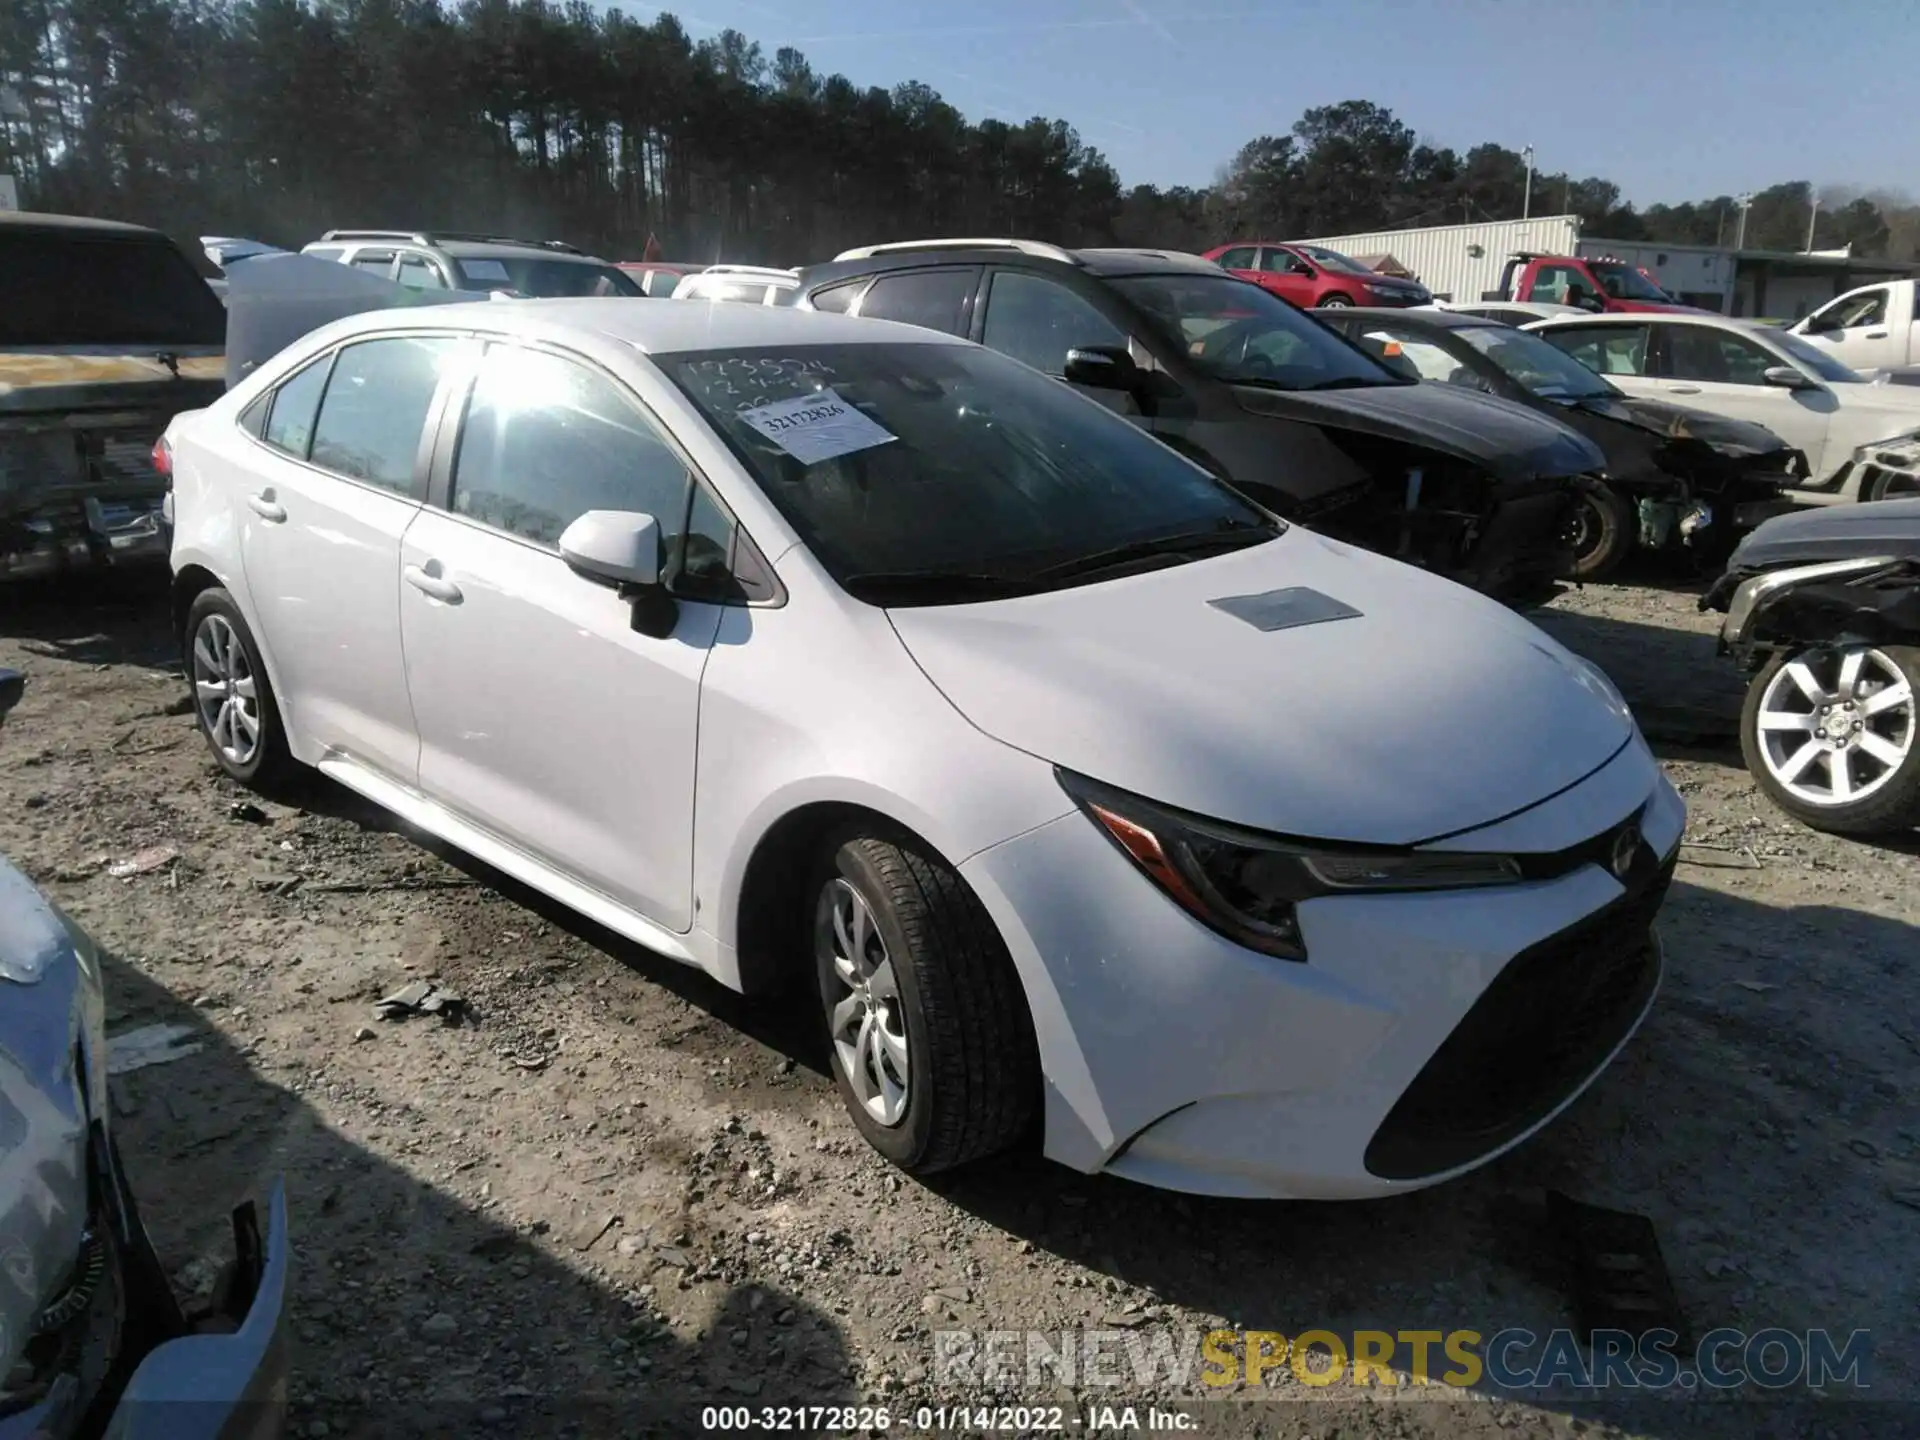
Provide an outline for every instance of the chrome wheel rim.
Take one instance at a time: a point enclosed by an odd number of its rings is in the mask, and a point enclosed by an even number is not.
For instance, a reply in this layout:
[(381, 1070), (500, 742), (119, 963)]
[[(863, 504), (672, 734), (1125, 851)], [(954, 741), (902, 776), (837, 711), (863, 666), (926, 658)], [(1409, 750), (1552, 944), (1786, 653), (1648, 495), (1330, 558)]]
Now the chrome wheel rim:
[(1889, 783), (1913, 752), (1915, 741), (1915, 699), (1912, 686), (1887, 654), (1866, 645), (1800, 653), (1775, 673), (1762, 694), (1758, 712), (1758, 749), (1771, 777), (1793, 798), (1811, 806), (1831, 807), (1863, 801)]
[(910, 1096), (911, 1065), (903, 1002), (892, 960), (867, 900), (851, 882), (838, 876), (825, 886), (816, 905), (815, 941), (827, 1011), (830, 1036), (842, 1070), (863, 1110), (878, 1124), (891, 1128), (905, 1120)]
[(232, 765), (245, 767), (259, 753), (262, 729), (256, 680), (244, 646), (231, 623), (222, 615), (210, 614), (201, 621), (194, 634), (191, 653), (196, 711), (201, 726), (220, 755)]

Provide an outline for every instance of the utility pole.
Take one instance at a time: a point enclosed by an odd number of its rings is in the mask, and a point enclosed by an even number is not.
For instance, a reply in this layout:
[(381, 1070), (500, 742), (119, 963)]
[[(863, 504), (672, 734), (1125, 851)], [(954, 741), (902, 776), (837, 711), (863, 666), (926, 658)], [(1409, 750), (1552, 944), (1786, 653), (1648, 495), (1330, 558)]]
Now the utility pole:
[(1523, 197), (1523, 220), (1530, 219), (1530, 202), (1535, 156), (1534, 148), (1530, 145), (1523, 148), (1522, 157), (1525, 167), (1525, 185)]
[(1735, 250), (1743, 250), (1745, 238), (1748, 211), (1753, 199), (1751, 192), (1744, 192), (1736, 198), (1739, 209), (1739, 215), (1735, 245)]
[(1812, 197), (1805, 249), (1810, 254), (1814, 250), (1817, 217), (1819, 202), (1817, 195)]

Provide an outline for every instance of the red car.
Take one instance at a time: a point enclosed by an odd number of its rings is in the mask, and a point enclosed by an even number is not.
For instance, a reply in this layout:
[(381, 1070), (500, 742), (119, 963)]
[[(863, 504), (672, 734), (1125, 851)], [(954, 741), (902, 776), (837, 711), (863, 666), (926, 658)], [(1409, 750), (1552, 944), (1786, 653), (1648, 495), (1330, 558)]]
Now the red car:
[(1403, 307), (1431, 304), (1433, 295), (1417, 281), (1386, 276), (1372, 271), (1352, 258), (1320, 246), (1262, 241), (1244, 241), (1218, 246), (1203, 256), (1240, 277), (1254, 282), (1302, 309), (1348, 306)]

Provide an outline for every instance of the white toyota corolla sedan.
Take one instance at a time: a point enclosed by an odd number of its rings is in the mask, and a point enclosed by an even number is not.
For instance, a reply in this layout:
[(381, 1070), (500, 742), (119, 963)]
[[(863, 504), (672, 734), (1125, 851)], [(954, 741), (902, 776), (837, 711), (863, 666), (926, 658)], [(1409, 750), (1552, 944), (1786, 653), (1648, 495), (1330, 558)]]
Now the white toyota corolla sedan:
[(898, 1166), (925, 1173), (999, 1152), (1034, 1133), (1061, 1163), (1193, 1192), (1270, 1197), (1361, 1197), (1431, 1184), (1482, 1163), (1544, 1125), (1601, 1072), (1648, 1011), (1663, 965), (1653, 926), (1683, 829), (1683, 809), (1610, 682), (1516, 614), (1453, 583), (1279, 522), (1096, 401), (996, 353), (924, 329), (774, 308), (555, 300), (390, 310), (328, 324), (261, 365), (214, 406), (176, 419), (155, 458), (172, 472), (174, 605), (201, 725), (219, 764), (237, 780), (268, 787), (309, 766), (605, 926), (746, 991), (804, 996), (829, 1036), (836, 1080), (860, 1132)]

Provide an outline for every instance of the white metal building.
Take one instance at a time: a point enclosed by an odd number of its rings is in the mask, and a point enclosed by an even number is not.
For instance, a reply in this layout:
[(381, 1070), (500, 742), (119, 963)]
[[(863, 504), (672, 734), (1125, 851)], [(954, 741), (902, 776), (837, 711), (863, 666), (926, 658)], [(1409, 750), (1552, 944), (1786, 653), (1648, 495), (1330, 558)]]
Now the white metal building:
[(1693, 305), (1734, 315), (1755, 315), (1792, 321), (1846, 290), (1884, 278), (1920, 273), (1920, 265), (1855, 257), (1844, 251), (1807, 254), (1613, 240), (1582, 235), (1579, 216), (1563, 215), (1502, 222), (1489, 222), (1315, 238), (1304, 242), (1349, 254), (1391, 253), (1440, 298), (1469, 302), (1498, 287), (1507, 258), (1517, 251), (1616, 259), (1646, 270), (1662, 288)]

